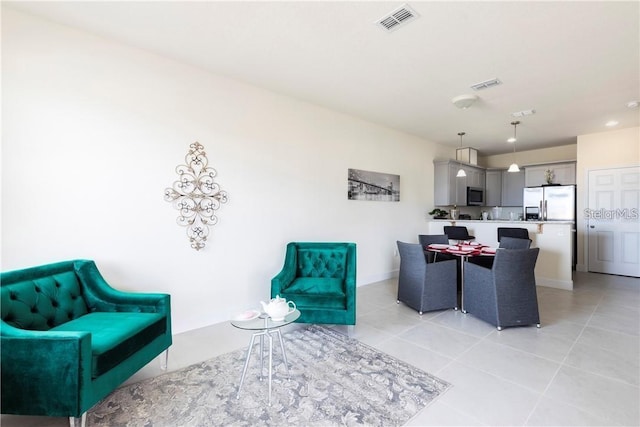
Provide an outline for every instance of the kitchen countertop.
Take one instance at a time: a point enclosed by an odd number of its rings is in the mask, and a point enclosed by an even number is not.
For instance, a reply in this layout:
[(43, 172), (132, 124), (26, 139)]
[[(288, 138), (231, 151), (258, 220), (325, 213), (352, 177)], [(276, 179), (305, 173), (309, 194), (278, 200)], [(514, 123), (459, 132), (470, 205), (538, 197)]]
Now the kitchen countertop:
[(524, 221), (504, 219), (496, 220), (490, 220), (468, 219), (459, 219), (455, 220), (449, 219), (436, 219), (434, 218), (430, 221), (455, 222), (462, 222), (485, 223), (501, 223), (524, 224), (573, 224), (573, 221), (546, 221), (534, 220)]

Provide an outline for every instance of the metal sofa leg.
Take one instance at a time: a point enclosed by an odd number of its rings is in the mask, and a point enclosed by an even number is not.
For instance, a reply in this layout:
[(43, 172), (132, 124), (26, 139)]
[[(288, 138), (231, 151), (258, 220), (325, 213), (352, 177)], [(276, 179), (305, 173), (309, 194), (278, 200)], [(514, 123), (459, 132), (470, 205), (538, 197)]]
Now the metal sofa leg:
[(162, 371), (166, 371), (168, 366), (169, 349), (167, 348), (160, 357), (160, 367)]
[(353, 338), (354, 337), (354, 333), (355, 329), (354, 325), (346, 325), (346, 329), (347, 335), (349, 338)]
[(86, 425), (86, 417), (87, 413), (85, 411), (81, 416), (80, 418), (74, 417), (69, 417), (69, 419), (70, 427), (85, 427)]

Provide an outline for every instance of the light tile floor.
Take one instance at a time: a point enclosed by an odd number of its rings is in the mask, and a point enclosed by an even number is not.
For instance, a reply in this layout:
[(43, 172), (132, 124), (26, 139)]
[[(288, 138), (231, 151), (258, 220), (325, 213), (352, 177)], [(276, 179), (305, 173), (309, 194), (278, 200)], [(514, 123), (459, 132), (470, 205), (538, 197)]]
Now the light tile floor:
[[(500, 332), (469, 314), (451, 310), (427, 313), (422, 316), (402, 304), (396, 304), (397, 278), (358, 288), (358, 319), (351, 336), (450, 382), (454, 386), (408, 422), (409, 426), (472, 426), (476, 425), (539, 426), (640, 426), (640, 279), (576, 272), (573, 292), (538, 286), (538, 291), (542, 328), (530, 327), (507, 328)], [(250, 334), (223, 323), (176, 335), (170, 354), (170, 368), (174, 370), (248, 345)], [(4, 416), (0, 420), (3, 427), (24, 426), (66, 426), (68, 420), (61, 418)], [(135, 375), (129, 382), (138, 381), (161, 373), (157, 359)], [(337, 330), (348, 331), (345, 327), (335, 326)]]

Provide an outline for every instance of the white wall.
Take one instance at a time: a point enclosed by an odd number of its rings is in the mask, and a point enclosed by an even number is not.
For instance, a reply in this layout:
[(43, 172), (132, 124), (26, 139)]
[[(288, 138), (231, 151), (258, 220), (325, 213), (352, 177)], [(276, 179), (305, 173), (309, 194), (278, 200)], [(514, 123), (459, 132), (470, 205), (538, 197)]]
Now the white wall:
[(583, 271), (587, 271), (588, 237), (587, 221), (583, 213), (588, 199), (588, 175), (591, 170), (636, 166), (640, 166), (640, 127), (629, 128), (578, 136), (576, 181), (578, 194), (577, 201), (577, 269)]
[[(2, 160), (2, 271), (75, 258), (94, 259), (109, 283), (124, 290), (171, 292), (175, 332), (223, 321), (240, 309), (257, 307), (257, 301), (269, 298), (270, 280), (282, 267), (286, 242), (307, 240), (352, 241), (358, 244), (358, 284), (364, 284), (391, 277), (399, 265), (393, 254), (396, 240), (417, 241), (417, 233), (425, 231), (425, 214), (433, 205), (433, 157), (452, 157), (452, 150), (415, 137), (222, 77), (142, 51), (4, 8), (2, 16), (3, 153)], [(195, 140), (204, 145), (221, 187), (229, 193), (231, 200), (218, 211), (219, 220), (204, 251), (190, 249), (184, 229), (176, 225), (177, 212), (163, 198), (164, 189), (176, 179), (174, 168), (183, 161), (189, 146)], [(348, 167), (401, 175), (401, 202), (359, 202), (346, 200)]]

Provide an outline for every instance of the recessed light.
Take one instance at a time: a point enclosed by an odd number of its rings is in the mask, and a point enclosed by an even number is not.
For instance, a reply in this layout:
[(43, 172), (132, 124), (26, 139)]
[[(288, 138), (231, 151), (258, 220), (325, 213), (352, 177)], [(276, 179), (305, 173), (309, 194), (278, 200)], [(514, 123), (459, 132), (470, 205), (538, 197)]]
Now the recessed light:
[(614, 120), (609, 120), (605, 125), (605, 126), (610, 127), (614, 127), (618, 125), (619, 123), (618, 121)]
[(640, 105), (640, 101), (635, 100), (627, 103), (626, 106), (629, 108), (638, 108)]

